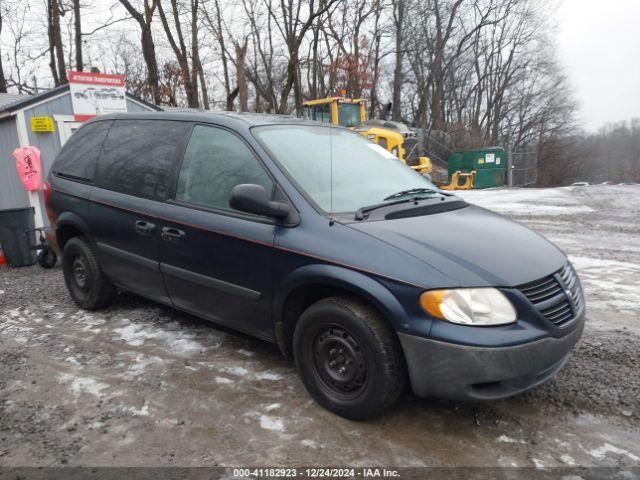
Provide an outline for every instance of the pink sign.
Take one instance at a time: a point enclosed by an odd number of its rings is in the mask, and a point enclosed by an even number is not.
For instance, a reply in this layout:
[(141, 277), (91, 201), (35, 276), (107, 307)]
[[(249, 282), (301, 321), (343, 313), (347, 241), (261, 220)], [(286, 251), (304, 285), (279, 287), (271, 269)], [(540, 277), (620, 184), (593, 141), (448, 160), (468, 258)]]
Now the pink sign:
[(37, 147), (29, 146), (21, 147), (14, 150), (13, 155), (16, 160), (16, 167), (19, 175), (27, 191), (31, 191), (42, 190), (43, 186), (42, 175), (42, 171), (41, 152)]

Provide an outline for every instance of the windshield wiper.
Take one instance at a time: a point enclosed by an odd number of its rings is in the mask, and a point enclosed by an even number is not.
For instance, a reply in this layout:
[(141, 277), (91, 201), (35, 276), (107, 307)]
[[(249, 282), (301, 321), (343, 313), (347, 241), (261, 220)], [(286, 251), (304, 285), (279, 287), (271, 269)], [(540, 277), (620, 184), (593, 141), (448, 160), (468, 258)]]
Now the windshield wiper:
[(437, 191), (429, 188), (425, 188), (419, 187), (421, 188), (414, 188), (401, 191), (388, 196), (382, 200), (390, 200), (401, 197), (409, 195), (424, 193), (440, 193)]
[[(364, 206), (358, 209), (355, 213), (355, 219), (360, 220), (364, 220), (364, 214), (379, 208), (405, 203), (415, 202), (423, 199), (421, 194), (427, 194), (432, 193), (436, 194), (441, 192), (428, 188), (414, 188), (401, 191), (384, 198), (384, 202), (367, 206)], [(401, 198), (403, 197), (409, 197), (407, 198)], [(392, 200), (394, 201), (387, 201)]]
[(364, 220), (364, 214), (371, 211), (384, 207), (389, 206), (405, 203), (409, 203), (418, 200), (417, 198), (413, 197), (412, 198), (408, 198), (392, 201), (385, 202), (362, 207), (358, 209), (355, 213), (355, 220)]

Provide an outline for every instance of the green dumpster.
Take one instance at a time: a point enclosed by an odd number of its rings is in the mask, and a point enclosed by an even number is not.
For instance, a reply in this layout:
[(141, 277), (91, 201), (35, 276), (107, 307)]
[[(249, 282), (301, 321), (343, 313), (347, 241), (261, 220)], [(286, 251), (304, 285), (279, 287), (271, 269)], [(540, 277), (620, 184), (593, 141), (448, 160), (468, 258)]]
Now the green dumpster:
[(491, 147), (487, 148), (453, 152), (449, 157), (448, 162), (448, 172), (449, 182), (451, 182), (452, 175), (457, 171), (464, 173), (469, 173), (476, 170), (473, 188), (486, 188), (502, 186), (506, 183), (506, 154), (503, 148), (497, 147)]

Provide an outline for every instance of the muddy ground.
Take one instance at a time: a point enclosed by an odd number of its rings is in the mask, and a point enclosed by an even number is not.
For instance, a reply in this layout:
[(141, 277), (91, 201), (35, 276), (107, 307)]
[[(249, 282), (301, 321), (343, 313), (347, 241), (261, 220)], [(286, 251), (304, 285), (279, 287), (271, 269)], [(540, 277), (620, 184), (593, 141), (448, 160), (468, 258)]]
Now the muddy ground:
[(114, 306), (98, 313), (81, 312), (69, 299), (59, 266), (46, 272), (38, 267), (16, 269), (0, 267), (0, 465), (115, 465), (244, 466), (248, 465), (529, 466), (595, 465), (606, 466), (640, 466), (640, 186), (599, 187), (472, 192), (463, 195), (470, 201), (498, 210), (548, 236), (567, 252), (578, 269), (586, 291), (588, 317), (585, 334), (565, 369), (545, 385), (506, 401), (477, 405), (418, 399), (408, 393), (386, 415), (374, 421), (356, 423), (339, 418), (317, 406), (306, 393), (291, 364), (270, 345), (229, 331), (187, 315), (132, 296), (121, 296)]

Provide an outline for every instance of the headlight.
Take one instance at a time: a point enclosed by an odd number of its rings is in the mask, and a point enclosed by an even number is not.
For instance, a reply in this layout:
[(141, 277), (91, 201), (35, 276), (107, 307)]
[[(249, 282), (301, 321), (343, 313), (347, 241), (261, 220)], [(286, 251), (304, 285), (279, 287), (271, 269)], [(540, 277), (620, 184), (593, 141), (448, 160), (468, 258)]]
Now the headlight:
[(422, 293), (420, 297), (420, 304), (426, 312), (437, 318), (458, 324), (469, 325), (501, 325), (516, 322), (516, 311), (510, 302), (501, 292), (494, 288), (459, 288), (461, 289), (433, 290)]
[(392, 154), (396, 156), (398, 156), (398, 147), (393, 147), (391, 151)]

